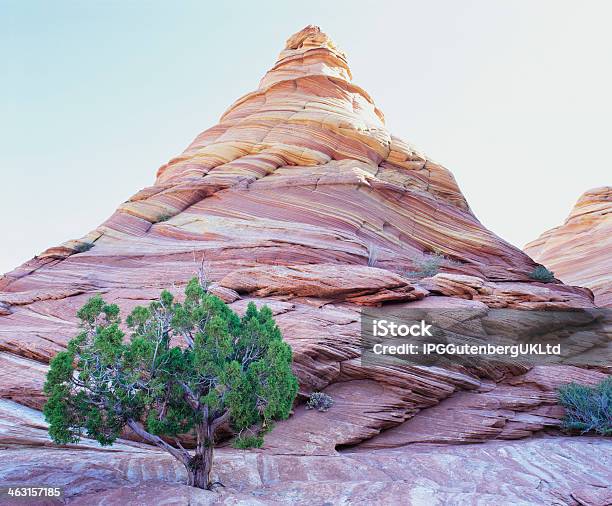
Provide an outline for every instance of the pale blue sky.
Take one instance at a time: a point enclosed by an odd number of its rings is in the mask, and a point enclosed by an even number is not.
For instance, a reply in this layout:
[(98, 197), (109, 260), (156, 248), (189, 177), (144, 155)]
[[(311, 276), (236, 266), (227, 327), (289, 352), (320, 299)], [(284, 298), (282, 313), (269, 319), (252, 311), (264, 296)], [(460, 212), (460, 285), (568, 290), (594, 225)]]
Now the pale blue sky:
[(48, 247), (85, 234), (109, 216), (117, 205), (141, 188), (152, 183), (157, 168), (184, 148), (199, 132), (215, 124), (222, 112), (239, 96), (254, 89), (283, 46), (287, 37), (307, 24), (318, 24), (347, 52), (355, 82), (369, 91), (385, 114), (391, 130), (451, 169), (480, 220), (497, 234), (520, 246), (563, 220), (580, 193), (589, 188), (611, 183), (611, 141), (612, 39), (608, 25), (612, 13), (607, 1), (383, 1), (233, 2), (53, 1), (0, 0), (0, 59), (3, 68), (0, 83), (0, 210), (2, 222), (0, 272), (8, 271)]

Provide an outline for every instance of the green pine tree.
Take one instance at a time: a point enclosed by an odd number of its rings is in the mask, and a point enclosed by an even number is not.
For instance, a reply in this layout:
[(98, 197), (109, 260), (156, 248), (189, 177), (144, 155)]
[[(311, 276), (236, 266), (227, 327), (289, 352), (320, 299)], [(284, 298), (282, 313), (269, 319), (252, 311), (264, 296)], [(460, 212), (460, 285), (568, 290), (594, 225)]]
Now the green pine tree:
[[(262, 436), (273, 419), (287, 419), (297, 393), (298, 383), (291, 370), (292, 352), (275, 323), (270, 309), (265, 306), (260, 310), (251, 302), (242, 319), (217, 297), (207, 294), (194, 278), (186, 287), (184, 303), (178, 303), (168, 291), (162, 291), (159, 299), (148, 306), (135, 308), (125, 321), (131, 332), (129, 342), (121, 329), (118, 305), (108, 305), (99, 295), (92, 298), (77, 312), (82, 331), (51, 362), (44, 390), (48, 397), (44, 410), (51, 438), (58, 444), (77, 442), (84, 434), (104, 445), (111, 445), (127, 426), (143, 439), (165, 450), (184, 465), (188, 474), (188, 484), (200, 488), (210, 488), (215, 432), (228, 421), (236, 432), (256, 425)], [(182, 447), (176, 436), (194, 430), (197, 441), (194, 455)], [(261, 445), (262, 437), (250, 437), (238, 442), (237, 446), (244, 447), (248, 443)]]

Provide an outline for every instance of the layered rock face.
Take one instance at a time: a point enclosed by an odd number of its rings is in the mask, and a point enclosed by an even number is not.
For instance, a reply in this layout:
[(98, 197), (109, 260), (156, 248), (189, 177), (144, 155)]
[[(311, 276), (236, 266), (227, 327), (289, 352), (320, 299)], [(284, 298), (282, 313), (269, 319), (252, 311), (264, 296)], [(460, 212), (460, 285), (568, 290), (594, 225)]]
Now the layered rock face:
[(211, 274), (215, 279), (240, 268), (262, 265), (325, 264), (367, 265), (368, 258), (375, 254), (378, 267), (409, 268), (412, 258), (434, 250), (456, 261), (453, 270), (494, 280), (527, 280), (527, 272), (534, 266), (530, 258), (483, 227), (473, 216), (451, 173), (415, 150), (385, 129), (383, 116), (367, 93), (352, 82), (346, 58), (324, 33), (309, 27), (290, 38), (274, 67), (264, 76), (258, 89), (235, 102), (216, 125), (199, 135), (183, 153), (158, 170), (156, 184), (137, 193), (125, 203), (103, 225), (81, 239), (48, 250), (6, 276), (0, 289), (16, 293), (44, 288), (45, 293), (165, 285), (167, 280), (180, 281), (193, 273), (193, 258), (211, 261)]
[[(269, 458), (265, 466), (283, 466), (281, 455), (294, 454), (308, 477), (316, 466), (341, 488), (343, 475), (359, 460), (382, 459), (368, 467), (351, 500), (366, 503), (375, 491), (385, 489), (385, 458), (403, 462), (409, 455), (375, 453), (415, 443), (459, 443), (521, 438), (558, 425), (562, 413), (555, 404), (555, 388), (566, 381), (594, 384), (605, 376), (601, 371), (562, 366), (474, 371), (412, 365), (387, 366), (362, 364), (360, 357), (360, 309), (382, 305), (478, 311), (484, 319), (491, 308), (540, 309), (592, 308), (591, 292), (556, 282), (542, 285), (528, 279), (536, 262), (483, 227), (471, 212), (451, 173), (387, 131), (383, 116), (367, 93), (353, 83), (346, 57), (320, 29), (308, 26), (290, 38), (275, 65), (263, 78), (258, 89), (233, 103), (217, 125), (200, 134), (182, 154), (159, 169), (154, 185), (138, 192), (97, 229), (83, 237), (46, 251), (0, 279), (0, 395), (20, 429), (0, 431), (0, 445), (11, 448), (50, 445), (23, 405), (39, 410), (44, 400), (41, 391), (48, 362), (76, 332), (75, 312), (92, 294), (99, 293), (126, 312), (157, 297), (161, 289), (170, 287), (179, 296), (186, 282), (202, 268), (212, 283), (210, 290), (242, 313), (249, 301), (270, 306), (286, 340), (292, 345), (302, 401), (312, 390), (323, 390), (334, 397), (334, 407), (324, 414), (296, 407), (294, 415), (267, 436), (265, 447), (247, 468), (263, 469), (255, 460)], [(440, 259), (440, 273), (425, 279), (408, 274), (433, 255)], [(152, 477), (150, 450), (146, 457), (127, 455), (124, 466), (136, 465)], [(267, 483), (263, 496), (283, 487), (269, 470), (252, 478)], [(339, 451), (354, 446), (365, 453), (341, 461)], [(25, 473), (29, 453), (14, 449)], [(364, 478), (375, 467), (382, 469), (375, 481)], [(106, 488), (132, 486), (119, 478)], [(157, 480), (180, 479), (173, 470)], [(573, 483), (563, 489), (569, 504)], [(70, 475), (73, 464), (66, 464), (64, 474)], [(75, 498), (85, 493), (75, 485)], [(231, 468), (233, 456), (222, 461)], [(108, 502), (118, 500), (109, 491)], [(536, 488), (529, 477), (526, 487)]]
[(539, 237), (525, 246), (525, 250), (529, 255), (555, 272), (555, 275), (566, 283), (590, 288), (594, 292), (596, 303), (600, 306), (612, 307), (612, 187), (606, 186), (587, 191), (579, 199), (563, 224), (545, 232)]
[[(238, 505), (259, 506), (273, 504), (310, 506), (327, 504), (376, 505), (440, 505), (487, 504), (531, 506), (536, 504), (581, 505), (607, 505), (612, 501), (612, 493), (609, 486), (609, 470), (612, 465), (610, 446), (604, 441), (586, 437), (533, 439), (528, 441), (498, 441), (483, 445), (442, 447), (425, 445), (390, 450), (347, 452), (334, 456), (309, 456), (273, 454), (269, 452), (240, 452), (223, 449), (217, 451), (213, 477), (226, 485), (212, 492), (183, 485), (186, 478), (184, 468), (169, 455), (136, 443), (122, 442), (104, 450), (88, 442), (68, 449), (53, 449), (45, 434), (43, 420), (38, 412), (0, 400), (0, 436), (4, 442), (11, 438), (10, 449), (1, 451), (6, 457), (0, 460), (0, 484), (51, 484), (62, 487), (67, 504), (89, 506), (121, 506), (164, 505), (181, 506)], [(19, 499), (8, 506), (24, 504), (24, 499)], [(43, 504), (63, 504), (48, 501)]]

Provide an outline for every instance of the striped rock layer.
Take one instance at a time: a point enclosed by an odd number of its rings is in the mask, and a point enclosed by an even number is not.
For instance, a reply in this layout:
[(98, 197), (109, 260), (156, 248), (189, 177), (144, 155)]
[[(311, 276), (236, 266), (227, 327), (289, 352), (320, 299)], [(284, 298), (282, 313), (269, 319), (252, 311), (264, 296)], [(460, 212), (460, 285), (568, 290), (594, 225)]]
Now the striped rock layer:
[[(12, 431), (12, 446), (2, 451), (4, 458), (0, 460), (0, 482), (5, 486), (52, 484), (62, 486), (62, 503), (74, 506), (136, 506), (161, 504), (203, 506), (238, 504), (252, 506), (275, 505), (306, 506), (328, 504), (375, 505), (403, 506), (408, 505), (498, 505), (502, 506), (571, 505), (604, 506), (612, 501), (609, 475), (612, 459), (609, 444), (604, 440), (587, 437), (565, 438), (551, 437), (521, 441), (495, 441), (480, 445), (457, 445), (443, 447), (428, 445), (373, 451), (343, 452), (335, 457), (273, 454), (266, 452), (250, 452), (222, 449), (216, 452), (212, 478), (224, 484), (213, 492), (186, 486), (184, 467), (167, 454), (150, 447), (125, 441), (106, 449), (89, 443), (62, 450), (53, 449), (46, 437), (40, 413), (0, 399), (0, 436), (7, 429)], [(28, 502), (22, 498), (10, 504), (61, 504)], [(22, 435), (27, 433), (23, 446), (19, 446)]]
[(566, 283), (590, 288), (594, 292), (597, 305), (601, 306), (612, 307), (612, 187), (606, 186), (589, 190), (580, 197), (563, 224), (545, 232), (539, 237), (525, 246), (525, 251), (536, 260), (554, 271), (555, 275)]
[(494, 280), (525, 280), (534, 263), (528, 256), (490, 232), (475, 218), (450, 172), (387, 131), (383, 118), (369, 94), (353, 83), (345, 55), (317, 28), (309, 27), (291, 37), (273, 68), (263, 77), (258, 89), (236, 101), (223, 115), (218, 124), (198, 135), (183, 153), (158, 169), (155, 184), (136, 193), (99, 227), (81, 239), (50, 249), (7, 276), (0, 289), (18, 291), (44, 286), (64, 287), (87, 284), (93, 288), (150, 284), (168, 280), (179, 281), (192, 272), (193, 256), (211, 261), (214, 278), (240, 267), (323, 263), (363, 265), (374, 255), (377, 265), (395, 270), (409, 269), (413, 258), (436, 251), (454, 261), (453, 270)]
[[(591, 292), (556, 282), (544, 284), (529, 280), (535, 261), (485, 228), (474, 216), (450, 172), (387, 131), (383, 115), (366, 92), (353, 83), (346, 57), (320, 29), (310, 26), (290, 37), (274, 67), (263, 77), (258, 89), (235, 102), (214, 126), (196, 137), (183, 153), (160, 168), (154, 184), (136, 193), (99, 227), (82, 238), (51, 248), (0, 279), (0, 395), (12, 423), (0, 430), (0, 445), (19, 452), (22, 476), (26, 473), (28, 456), (19, 448), (31, 447), (32, 461), (51, 458), (35, 452), (50, 446), (42, 422), (29, 422), (28, 408), (40, 409), (45, 399), (41, 392), (49, 361), (77, 331), (75, 313), (93, 293), (99, 293), (126, 312), (157, 297), (161, 289), (170, 287), (177, 295), (202, 266), (212, 284), (210, 290), (241, 314), (250, 301), (269, 305), (285, 337), (294, 350), (294, 369), (300, 380), (300, 402), (313, 390), (326, 391), (335, 398), (334, 408), (323, 414), (296, 406), (295, 414), (266, 437), (265, 455), (312, 455), (335, 460), (341, 449), (362, 444), (364, 453), (416, 443), (459, 443), (521, 438), (559, 425), (562, 413), (556, 405), (555, 388), (567, 380), (593, 384), (604, 378), (603, 372), (568, 366), (477, 371), (406, 365), (365, 365), (360, 361), (360, 308), (381, 305), (475, 311), (484, 319), (491, 308), (542, 309), (592, 308)], [(431, 258), (438, 258), (440, 272), (426, 279), (412, 274)], [(329, 461), (329, 473), (342, 473), (331, 462), (353, 467), (353, 460)], [(355, 497), (359, 497), (359, 486), (372, 491), (386, 484), (356, 484)], [(58, 466), (57, 472), (71, 475), (71, 465)], [(148, 463), (142, 463), (142, 473), (152, 473)]]

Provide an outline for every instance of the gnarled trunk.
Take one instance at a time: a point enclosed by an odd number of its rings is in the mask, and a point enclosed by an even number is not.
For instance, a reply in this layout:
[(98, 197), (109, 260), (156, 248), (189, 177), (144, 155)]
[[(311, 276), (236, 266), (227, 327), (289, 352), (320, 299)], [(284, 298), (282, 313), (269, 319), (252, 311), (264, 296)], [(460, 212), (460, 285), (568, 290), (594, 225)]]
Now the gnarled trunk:
[(195, 454), (186, 465), (188, 476), (188, 485), (204, 489), (210, 489), (212, 485), (211, 474), (214, 451), (214, 431), (209, 423), (204, 422), (196, 425), (197, 443)]
[(207, 423), (201, 423), (196, 426), (197, 440), (198, 442), (195, 455), (191, 456), (179, 443), (180, 449), (174, 448), (158, 436), (150, 433), (145, 430), (141, 423), (134, 420), (129, 420), (128, 425), (134, 432), (148, 442), (156, 445), (165, 450), (184, 465), (187, 471), (188, 477), (188, 485), (204, 489), (210, 489), (212, 485), (211, 478), (214, 444), (214, 427)]
[(203, 421), (196, 425), (197, 444), (194, 457), (177, 442), (179, 449), (172, 446), (158, 436), (147, 432), (140, 422), (132, 419), (128, 420), (128, 426), (138, 435), (148, 442), (154, 444), (168, 452), (185, 466), (188, 476), (188, 485), (204, 489), (212, 488), (211, 474), (214, 450), (214, 434), (218, 427), (229, 419), (229, 411), (224, 412), (221, 416), (216, 416), (209, 420), (207, 406), (203, 411)]
[(203, 455), (198, 453), (190, 459), (187, 469), (188, 475), (188, 485), (204, 489), (210, 489), (212, 485), (211, 476), (213, 453), (212, 443), (205, 451)]

